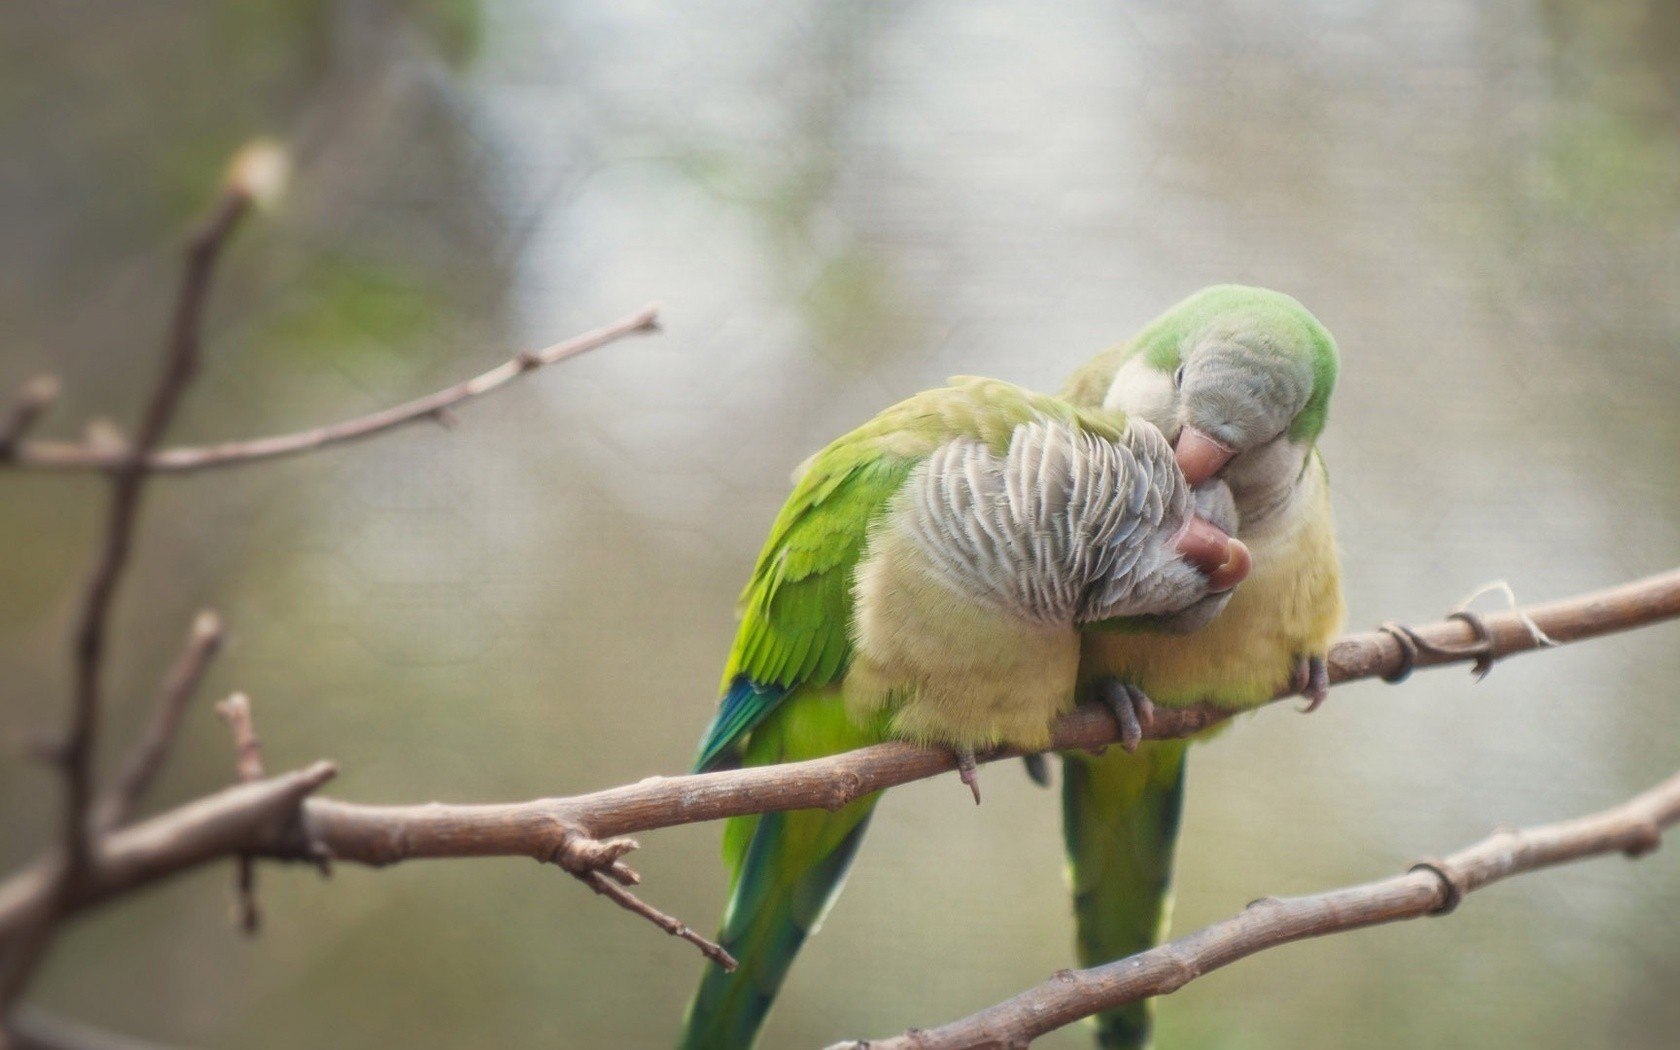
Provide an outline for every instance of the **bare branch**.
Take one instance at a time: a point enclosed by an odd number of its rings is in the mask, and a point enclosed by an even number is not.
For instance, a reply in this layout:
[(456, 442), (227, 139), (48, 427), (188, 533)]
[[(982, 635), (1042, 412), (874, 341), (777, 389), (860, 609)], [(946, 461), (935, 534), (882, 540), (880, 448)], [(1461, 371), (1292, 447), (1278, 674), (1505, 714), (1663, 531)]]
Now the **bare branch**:
[[(301, 836), (298, 823), (301, 802), (337, 773), (331, 762), (318, 762), (310, 766), (250, 784), (236, 785), (109, 834), (100, 841), (70, 907), (82, 909), (199, 865), (238, 854), (255, 843), (296, 842)], [(62, 858), (42, 859), (0, 883), (0, 946), (25, 933), (32, 908), (51, 897)], [(291, 859), (306, 859), (306, 852), (296, 848), (286, 855)]]
[(1297, 940), (1452, 911), (1466, 894), (1506, 877), (1613, 852), (1638, 857), (1658, 847), (1664, 829), (1680, 821), (1680, 773), (1620, 805), (1587, 817), (1521, 830), (1503, 830), (1447, 858), (1420, 862), (1403, 875), (1312, 896), (1256, 900), (1238, 915), (1156, 948), (1084, 971), (1061, 971), (1043, 984), (961, 1020), (935, 1029), (917, 1029), (889, 1039), (838, 1043), (829, 1050), (942, 1050), (1027, 1047), (1032, 1039), (1093, 1014), (1153, 996), (1169, 994), (1198, 977), (1266, 949)]
[[(283, 860), (317, 860), (323, 853), (344, 862), (382, 866), (410, 859), (521, 856), (552, 863), (570, 838), (603, 841), (638, 832), (741, 815), (804, 808), (838, 809), (861, 796), (953, 769), (951, 755), (898, 741), (815, 760), (690, 776), (660, 777), (580, 796), (497, 804), (368, 805), (314, 797), (301, 804), (302, 821), (243, 825), (245, 835), (215, 838), (221, 849), (205, 852), (203, 822), (226, 828), (223, 808), (203, 802), (191, 804), (108, 838), (92, 885), (77, 898), (77, 907), (169, 877), (206, 861), (247, 852)], [(1612, 588), (1486, 618), (1493, 655), (1504, 656), (1538, 646), (1525, 617), (1561, 644), (1680, 617), (1680, 570)], [(1333, 648), (1330, 660), (1333, 681), (1341, 682), (1392, 674), (1404, 665), (1401, 649), (1390, 634), (1371, 632), (1344, 637)], [(1428, 647), (1417, 656), (1419, 666), (1471, 661), (1475, 631), (1459, 620), (1445, 620), (1414, 629)], [(0, 884), (0, 947), (15, 937), (44, 887), (39, 864)], [(1063, 718), (1056, 727), (1053, 745), (1060, 750), (1098, 748), (1118, 741), (1118, 726), (1106, 712), (1083, 708)], [(1223, 716), (1209, 708), (1158, 709), (1149, 737), (1183, 736), (1204, 729)]]
[(55, 376), (44, 374), (35, 377), (25, 383), (20, 389), (13, 407), (0, 423), (0, 462), (11, 456), (16, 446), (58, 397), (60, 392), (60, 384)]
[(25, 984), (51, 937), (49, 929), (75, 896), (89, 864), (92, 845), (93, 761), (101, 716), (103, 668), (108, 618), (132, 550), (146, 473), (145, 460), (158, 445), (198, 367), (202, 319), (215, 268), (222, 249), (252, 201), (243, 181), (228, 180), (218, 201), (187, 243), (183, 276), (166, 338), (161, 371), (144, 411), (134, 446), (113, 465), (111, 499), (100, 555), (85, 589), (74, 637), (75, 686), (69, 727), (57, 753), (66, 784), (62, 834), (63, 859), (52, 905), (37, 913), (41, 928), (0, 967), (0, 1013), (6, 1012)]
[[(448, 426), (455, 419), (451, 410), (462, 403), (488, 393), (538, 369), (570, 359), (633, 334), (657, 331), (658, 304), (649, 304), (618, 321), (538, 350), (520, 352), (499, 366), (431, 394), (368, 415), (333, 424), (285, 434), (204, 446), (180, 447), (149, 452), (141, 465), (148, 472), (187, 472), (282, 457), (366, 438), (406, 424), (429, 420)], [(122, 456), (86, 443), (33, 441), (18, 446), (9, 458), (0, 454), (0, 465), (55, 470), (112, 470), (121, 466)]]
[(212, 610), (204, 610), (195, 620), (185, 646), (166, 677), (151, 715), (117, 775), (115, 785), (105, 794), (96, 810), (96, 825), (103, 830), (126, 822), (164, 764), (178, 732), (186, 708), (212, 659), (220, 648), (223, 636), (223, 626), (219, 616)]

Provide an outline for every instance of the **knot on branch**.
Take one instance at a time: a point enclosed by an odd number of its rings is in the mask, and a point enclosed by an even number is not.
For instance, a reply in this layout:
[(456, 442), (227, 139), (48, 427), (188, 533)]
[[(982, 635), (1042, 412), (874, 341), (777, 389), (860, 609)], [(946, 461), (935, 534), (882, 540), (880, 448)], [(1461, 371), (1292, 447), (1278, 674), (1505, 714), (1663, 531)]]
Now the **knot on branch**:
[(1429, 910), (1428, 914), (1437, 916), (1449, 914), (1457, 908), (1468, 890), (1461, 876), (1457, 873), (1444, 861), (1433, 858), (1427, 858), (1415, 863), (1407, 870), (1411, 872), (1427, 872), (1435, 876), (1441, 885), (1443, 897), (1441, 902)]
[(1629, 830), (1631, 841), (1623, 850), (1625, 856), (1636, 859), (1657, 850), (1662, 845), (1662, 826), (1654, 819), (1645, 819), (1634, 824)]
[(570, 827), (561, 832), (560, 840), (550, 853), (547, 859), (572, 875), (582, 878), (593, 873), (605, 873), (621, 885), (627, 886), (640, 884), (640, 875), (621, 862), (620, 858), (640, 847), (635, 839), (621, 838), (602, 841)]
[(1383, 681), (1392, 684), (1403, 682), (1412, 674), (1419, 654), (1447, 660), (1473, 658), (1472, 675), (1477, 682), (1487, 676), (1499, 654), (1495, 650), (1492, 633), (1480, 615), (1468, 610), (1459, 610), (1447, 615), (1445, 619), (1462, 621), (1470, 627), (1474, 635), (1473, 642), (1462, 646), (1448, 646), (1430, 642), (1412, 628), (1394, 621), (1385, 621), (1376, 629), (1396, 640), (1402, 659), (1396, 669), (1381, 676)]

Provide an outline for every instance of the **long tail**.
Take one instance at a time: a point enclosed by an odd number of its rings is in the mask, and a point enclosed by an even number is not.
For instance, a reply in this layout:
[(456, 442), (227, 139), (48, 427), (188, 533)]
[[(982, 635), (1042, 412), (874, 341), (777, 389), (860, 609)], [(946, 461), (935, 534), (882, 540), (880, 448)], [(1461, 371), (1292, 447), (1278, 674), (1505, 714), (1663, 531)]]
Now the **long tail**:
[[(683, 1050), (743, 1050), (752, 1046), (775, 997), (806, 937), (815, 931), (841, 889), (879, 794), (862, 798), (837, 811), (804, 810), (731, 819), (725, 829), (724, 852), (733, 869), (731, 894), (718, 940), (740, 963), (732, 974), (710, 962), (690, 1007), (680, 1044)], [(835, 701), (811, 696), (805, 704), (788, 703), (755, 731), (744, 758), (748, 764), (805, 759), (877, 741), (881, 737), (853, 728)]]
[[(1113, 749), (1102, 758), (1069, 754), (1064, 763), (1063, 801), (1065, 841), (1076, 916), (1078, 952), (1082, 965), (1093, 966), (1153, 947), (1164, 933), (1171, 908), (1171, 874), (1183, 800), (1186, 744), (1182, 741), (1144, 742), (1134, 756)], [(1149, 1046), (1153, 1015), (1153, 1000), (1143, 1000), (1098, 1016), (1098, 1046), (1111, 1050), (1133, 1050)]]

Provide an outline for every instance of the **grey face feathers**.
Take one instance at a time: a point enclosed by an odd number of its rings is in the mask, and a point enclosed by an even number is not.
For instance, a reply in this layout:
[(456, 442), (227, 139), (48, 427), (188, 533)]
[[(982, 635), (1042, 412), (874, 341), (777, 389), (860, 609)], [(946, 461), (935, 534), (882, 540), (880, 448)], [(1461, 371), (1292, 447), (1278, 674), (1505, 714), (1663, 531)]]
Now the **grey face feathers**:
[(1177, 379), (1179, 387), (1178, 423), (1198, 429), (1240, 453), (1283, 435), (1308, 402), (1314, 382), (1307, 359), (1278, 349), (1241, 331), (1225, 331), (1217, 327), (1204, 331), (1195, 343), (1185, 349)]

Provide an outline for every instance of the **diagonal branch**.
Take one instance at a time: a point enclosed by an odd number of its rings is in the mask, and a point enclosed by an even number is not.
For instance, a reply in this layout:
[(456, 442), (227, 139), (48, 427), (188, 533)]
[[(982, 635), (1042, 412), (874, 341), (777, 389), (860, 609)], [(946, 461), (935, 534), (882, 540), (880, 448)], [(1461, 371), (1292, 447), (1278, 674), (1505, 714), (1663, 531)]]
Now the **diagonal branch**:
[(167, 676), (151, 715), (117, 775), (115, 784), (99, 802), (95, 817), (98, 828), (108, 829), (126, 822), (167, 759), (186, 709), (211, 661), (221, 646), (224, 628), (219, 617), (213, 610), (205, 610), (195, 619), (186, 644)]
[[(537, 350), (521, 352), (497, 367), (438, 391), (371, 414), (332, 424), (284, 434), (208, 445), (148, 451), (141, 464), (145, 471), (179, 473), (277, 458), (366, 438), (403, 425), (426, 420), (449, 421), (453, 407), (488, 393), (538, 369), (573, 358), (633, 334), (658, 331), (658, 304), (649, 304), (615, 322)], [(18, 445), (9, 456), (0, 451), (0, 465), (53, 470), (114, 469), (122, 466), (122, 456), (88, 443), (35, 441)]]
[(1680, 776), (1679, 772), (1657, 786), (1617, 806), (1586, 817), (1520, 830), (1503, 830), (1445, 859), (1419, 862), (1403, 875), (1316, 895), (1286, 899), (1262, 898), (1234, 917), (1136, 955), (1086, 970), (1058, 972), (1047, 982), (961, 1020), (933, 1029), (915, 1029), (893, 1038), (837, 1044), (829, 1050), (960, 1050), (1026, 1047), (1035, 1038), (1099, 1012), (1153, 996), (1169, 994), (1201, 976), (1269, 948), (1299, 940), (1452, 911), (1467, 893), (1510, 876), (1615, 852), (1636, 858), (1659, 847), (1664, 829), (1680, 821)]

